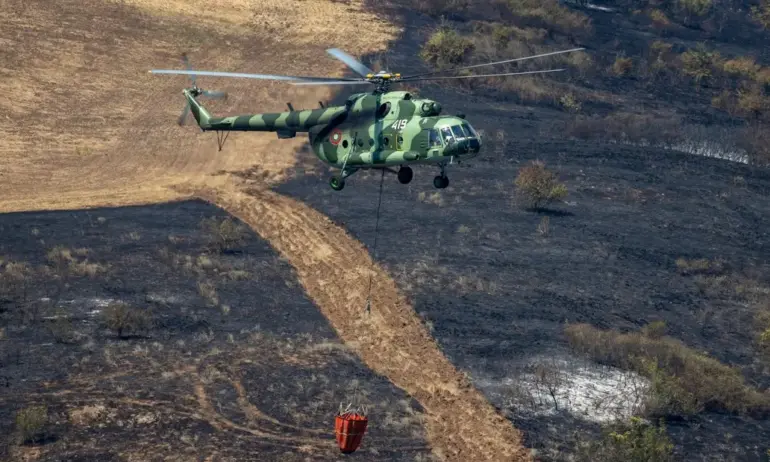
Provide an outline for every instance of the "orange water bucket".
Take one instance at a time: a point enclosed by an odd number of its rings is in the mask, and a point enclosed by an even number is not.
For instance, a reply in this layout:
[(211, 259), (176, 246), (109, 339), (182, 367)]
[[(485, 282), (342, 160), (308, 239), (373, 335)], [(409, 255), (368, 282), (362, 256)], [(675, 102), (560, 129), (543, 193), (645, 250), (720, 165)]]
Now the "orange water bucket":
[(346, 414), (337, 415), (335, 421), (335, 429), (337, 442), (342, 453), (351, 453), (357, 450), (361, 443), (368, 424), (368, 417), (355, 413), (344, 413)]

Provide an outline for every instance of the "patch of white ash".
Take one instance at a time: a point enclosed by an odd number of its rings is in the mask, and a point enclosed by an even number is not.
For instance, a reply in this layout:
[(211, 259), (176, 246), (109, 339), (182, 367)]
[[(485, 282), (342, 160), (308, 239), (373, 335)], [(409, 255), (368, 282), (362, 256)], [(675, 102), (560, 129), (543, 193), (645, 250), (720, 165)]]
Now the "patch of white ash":
[(605, 423), (620, 419), (626, 419), (639, 412), (644, 403), (649, 385), (647, 379), (635, 373), (597, 364), (565, 354), (552, 356), (539, 356), (530, 358), (516, 368), (516, 372), (501, 380), (480, 379), (475, 381), (482, 390), (494, 397), (493, 401), (500, 402), (514, 415), (529, 416), (551, 416), (566, 412), (577, 418), (599, 423)]

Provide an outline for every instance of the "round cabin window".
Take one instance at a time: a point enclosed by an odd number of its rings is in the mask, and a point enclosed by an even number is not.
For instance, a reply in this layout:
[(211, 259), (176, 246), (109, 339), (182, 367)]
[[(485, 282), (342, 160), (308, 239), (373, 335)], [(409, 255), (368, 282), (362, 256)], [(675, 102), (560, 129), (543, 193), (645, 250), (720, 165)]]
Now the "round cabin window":
[(390, 112), (391, 104), (390, 102), (386, 102), (382, 104), (381, 104), (378, 109), (376, 113), (377, 118), (381, 118), (383, 117)]
[(343, 148), (347, 148), (348, 146), (348, 141), (346, 140), (345, 139), (342, 143)]

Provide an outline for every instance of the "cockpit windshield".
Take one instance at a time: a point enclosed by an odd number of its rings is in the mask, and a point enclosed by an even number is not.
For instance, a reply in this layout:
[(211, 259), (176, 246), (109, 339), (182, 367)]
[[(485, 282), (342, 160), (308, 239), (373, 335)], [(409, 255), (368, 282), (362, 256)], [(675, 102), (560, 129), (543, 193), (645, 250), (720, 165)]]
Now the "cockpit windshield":
[(464, 139), (466, 136), (462, 129), (459, 125), (455, 125), (451, 127), (453, 133), (456, 139), (461, 140), (459, 139)]
[(441, 136), (443, 140), (445, 145), (447, 145), (451, 144), (454, 140), (452, 133), (452, 131), (447, 127), (443, 127), (445, 128), (441, 128)]

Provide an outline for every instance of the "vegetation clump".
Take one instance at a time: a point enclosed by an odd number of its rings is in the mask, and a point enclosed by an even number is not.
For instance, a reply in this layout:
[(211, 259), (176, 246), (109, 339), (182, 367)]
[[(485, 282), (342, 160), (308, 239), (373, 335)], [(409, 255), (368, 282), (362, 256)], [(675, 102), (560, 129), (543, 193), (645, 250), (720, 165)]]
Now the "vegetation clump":
[(695, 351), (676, 339), (661, 335), (661, 326), (650, 326), (643, 332), (622, 333), (611, 330), (601, 330), (586, 324), (575, 324), (567, 327), (565, 331), (569, 343), (574, 350), (591, 358), (599, 363), (634, 371), (647, 377), (651, 382), (650, 393), (644, 411), (648, 416), (661, 417), (673, 416), (686, 417), (705, 411), (723, 411), (739, 414), (766, 413), (770, 408), (770, 396), (745, 384), (740, 370), (722, 363), (706, 354)]
[(205, 234), (208, 242), (208, 247), (220, 253), (231, 252), (236, 250), (245, 244), (247, 234), (246, 227), (229, 217), (222, 219), (212, 218), (203, 219), (200, 225), (202, 230)]
[(652, 425), (637, 417), (633, 417), (627, 422), (623, 422), (604, 429), (603, 439), (597, 441), (580, 445), (578, 452), (578, 460), (596, 462), (612, 461), (639, 462), (664, 462), (673, 461), (673, 444), (667, 434), (665, 426), (661, 421), (659, 426)]
[(150, 315), (147, 311), (134, 308), (124, 303), (119, 302), (117, 303), (112, 303), (105, 308), (102, 314), (102, 319), (105, 326), (116, 333), (120, 339), (127, 338), (128, 333), (135, 334), (146, 330), (150, 328), (152, 324), (152, 319)]
[(48, 414), (47, 407), (43, 405), (37, 405), (24, 408), (17, 412), (15, 420), (16, 427), (21, 443), (26, 444), (38, 442), (45, 437), (45, 428), (48, 422)]
[(472, 41), (462, 36), (456, 31), (448, 27), (442, 27), (431, 35), (429, 39), (422, 48), (420, 55), (425, 61), (439, 68), (460, 64), (464, 59), (467, 54), (473, 47)]
[(684, 52), (680, 57), (682, 67), (681, 72), (685, 75), (692, 77), (697, 84), (701, 84), (713, 76), (714, 69), (720, 65), (721, 57), (718, 52), (709, 51), (706, 47), (701, 44), (697, 47)]
[(516, 191), (517, 195), (521, 198), (528, 207), (535, 209), (539, 209), (555, 201), (563, 200), (567, 196), (568, 192), (566, 186), (559, 182), (555, 173), (547, 169), (544, 163), (540, 161), (534, 161), (529, 165), (521, 168), (515, 181)]

